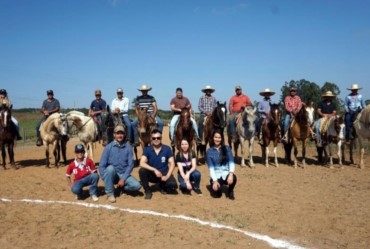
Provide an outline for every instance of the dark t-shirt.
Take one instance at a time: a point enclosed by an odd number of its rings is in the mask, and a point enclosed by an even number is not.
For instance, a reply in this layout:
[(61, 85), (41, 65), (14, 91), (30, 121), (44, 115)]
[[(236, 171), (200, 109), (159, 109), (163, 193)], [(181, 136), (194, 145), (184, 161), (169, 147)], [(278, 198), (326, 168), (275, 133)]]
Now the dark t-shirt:
[[(106, 106), (106, 101), (102, 99), (98, 102), (97, 100), (93, 100), (90, 106), (90, 109), (93, 111), (100, 111), (105, 110)], [(95, 115), (97, 116), (101, 115), (99, 114)]]
[(336, 105), (332, 102), (329, 103), (331, 104), (328, 104), (324, 101), (323, 101), (319, 103), (318, 108), (319, 109), (321, 109), (321, 112), (324, 114), (332, 114), (336, 109)]
[(51, 111), (57, 108), (60, 108), (60, 104), (58, 100), (54, 98), (49, 102), (48, 99), (44, 100), (43, 103), (42, 108), (43, 108), (51, 114), (53, 113)]
[(158, 156), (154, 150), (153, 146), (149, 146), (144, 149), (143, 155), (147, 157), (147, 163), (158, 170), (163, 174), (167, 174), (168, 170), (168, 159), (174, 156), (173, 155), (171, 148), (169, 146), (162, 144), (162, 148), (158, 154)]
[(192, 159), (195, 158), (196, 158), (195, 153), (196, 152), (192, 151), (192, 158), (189, 158), (188, 160), (184, 157), (181, 156), (180, 153), (177, 153), (175, 160), (177, 166), (177, 163), (181, 163), (182, 168), (183, 166), (184, 173), (185, 173), (192, 168)]

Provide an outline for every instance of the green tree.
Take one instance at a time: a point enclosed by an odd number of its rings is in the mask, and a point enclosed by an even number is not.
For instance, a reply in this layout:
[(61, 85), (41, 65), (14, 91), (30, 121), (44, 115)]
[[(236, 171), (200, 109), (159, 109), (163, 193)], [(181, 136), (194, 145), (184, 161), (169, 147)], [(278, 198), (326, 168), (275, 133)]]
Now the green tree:
[(304, 79), (302, 79), (298, 81), (291, 80), (290, 82), (285, 82), (284, 86), (282, 86), (281, 91), (282, 94), (280, 98), (280, 101), (284, 102), (285, 97), (289, 95), (290, 93), (290, 88), (293, 87), (297, 88), (297, 94), (301, 99), (303, 102), (308, 103), (309, 101), (313, 101), (315, 105), (320, 101), (321, 91), (320, 87), (315, 83), (313, 82), (308, 81)]

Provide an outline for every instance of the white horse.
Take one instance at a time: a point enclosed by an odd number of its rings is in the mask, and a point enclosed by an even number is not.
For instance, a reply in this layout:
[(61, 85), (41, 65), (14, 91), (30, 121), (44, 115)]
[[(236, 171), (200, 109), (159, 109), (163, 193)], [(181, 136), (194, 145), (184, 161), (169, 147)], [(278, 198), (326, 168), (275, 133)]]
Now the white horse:
[(86, 155), (85, 153), (86, 158), (88, 155), (93, 161), (93, 144), (95, 141), (98, 134), (93, 118), (87, 116), (83, 113), (78, 111), (71, 111), (67, 113), (68, 124), (71, 126), (74, 125), (77, 129), (77, 134), (79, 138), (79, 140), (84, 144), (86, 151)]
[(370, 140), (370, 105), (366, 105), (368, 106), (360, 112), (357, 117), (353, 125), (356, 131), (357, 138), (359, 142), (359, 165), (362, 170), (364, 167), (364, 159), (363, 159), (365, 151), (364, 146), (364, 141), (366, 138), (369, 142)]
[(236, 133), (238, 140), (238, 141), (234, 143), (235, 158), (236, 156), (237, 158), (238, 143), (239, 141), (241, 148), (241, 166), (246, 166), (245, 161), (245, 142), (248, 141), (249, 143), (249, 165), (250, 167), (254, 167), (253, 154), (253, 146), (255, 134), (256, 126), (256, 122), (257, 116), (255, 115), (256, 109), (256, 108), (252, 109), (252, 107), (248, 106), (247, 105), (242, 113), (241, 119), (237, 125), (236, 129)]

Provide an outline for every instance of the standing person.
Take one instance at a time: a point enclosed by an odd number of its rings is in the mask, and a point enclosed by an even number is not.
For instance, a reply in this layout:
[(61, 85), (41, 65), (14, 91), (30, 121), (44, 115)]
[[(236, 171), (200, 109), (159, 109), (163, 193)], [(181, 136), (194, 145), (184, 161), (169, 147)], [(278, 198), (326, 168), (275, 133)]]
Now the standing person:
[[(90, 159), (84, 157), (85, 151), (83, 144), (77, 144), (75, 147), (75, 154), (76, 156), (74, 161), (69, 164), (66, 173), (66, 177), (67, 183), (71, 190), (76, 196), (79, 201), (83, 192), (83, 187), (89, 186), (89, 190), (90, 196), (94, 202), (98, 201), (97, 192), (97, 187), (99, 179), (96, 168), (94, 162)], [(72, 184), (71, 177), (72, 173), (74, 176), (74, 180)]]
[(125, 131), (123, 125), (117, 125), (114, 129), (114, 140), (105, 147), (99, 163), (99, 170), (101, 177), (104, 181), (105, 191), (107, 195), (108, 201), (113, 203), (117, 200), (114, 195), (114, 184), (118, 184), (118, 187), (122, 187), (125, 192), (133, 193), (139, 190), (141, 187), (140, 183), (131, 175), (134, 165), (132, 148), (129, 142), (125, 141)]
[(351, 93), (345, 97), (344, 103), (345, 109), (345, 139), (348, 144), (350, 139), (354, 139), (352, 132), (351, 133), (352, 124), (356, 116), (357, 111), (362, 110), (366, 108), (365, 102), (362, 95), (357, 92), (362, 88), (357, 85), (359, 84), (352, 84), (351, 88), (346, 89), (351, 91)]
[(228, 188), (228, 197), (231, 201), (235, 199), (234, 190), (237, 180), (235, 173), (235, 168), (234, 159), (231, 150), (229, 146), (225, 145), (223, 137), (220, 130), (213, 130), (213, 141), (210, 145), (210, 147), (207, 151), (206, 155), (207, 163), (210, 173), (210, 178), (211, 192), (213, 197), (218, 198), (222, 197), (222, 186), (227, 184)]
[(261, 126), (267, 123), (267, 117), (269, 116), (270, 110), (270, 104), (274, 103), (273, 102), (271, 99), (271, 95), (272, 96), (276, 93), (270, 90), (271, 89), (266, 88), (265, 90), (259, 93), (263, 98), (258, 104), (257, 110), (260, 115), (260, 116), (257, 122), (256, 129), (256, 134), (258, 138), (259, 142), (261, 142), (261, 137), (262, 139), (261, 132)]
[(60, 104), (58, 100), (59, 99), (54, 98), (54, 95), (53, 90), (47, 90), (47, 99), (43, 101), (43, 103), (41, 109), (41, 113), (43, 113), (43, 116), (36, 125), (37, 139), (36, 145), (38, 146), (42, 146), (43, 142), (40, 136), (40, 127), (42, 123), (43, 122), (52, 114), (60, 111)]
[(149, 186), (149, 182), (159, 183), (160, 191), (163, 194), (167, 194), (168, 191), (177, 189), (177, 184), (175, 179), (172, 174), (175, 166), (175, 163), (172, 151), (170, 147), (166, 145), (162, 144), (162, 132), (158, 129), (154, 129), (151, 134), (152, 145), (145, 148), (142, 156), (140, 160), (140, 164), (139, 177), (145, 191), (145, 199), (152, 199), (152, 192)]
[(90, 105), (89, 113), (89, 117), (90, 116), (93, 118), (96, 125), (99, 136), (101, 136), (101, 135), (102, 129), (101, 131), (102, 123), (102, 115), (103, 113), (106, 109), (106, 101), (100, 97), (102, 96), (101, 90), (95, 90), (95, 100), (92, 101)]
[(282, 139), (282, 142), (287, 143), (288, 141), (288, 132), (290, 124), (291, 118), (292, 118), (299, 112), (302, 107), (302, 103), (301, 99), (297, 94), (297, 90), (295, 87), (291, 87), (290, 90), (290, 95), (286, 96), (284, 100), (284, 104), (286, 113), (284, 120), (283, 129), (283, 133), (284, 135)]
[(131, 121), (130, 121), (128, 113), (129, 107), (130, 102), (128, 98), (123, 96), (123, 92), (124, 93), (122, 88), (118, 88), (117, 91), (117, 98), (113, 99), (111, 108), (116, 115), (121, 118), (122, 122), (125, 124), (127, 133), (127, 138), (129, 142), (132, 142), (132, 132)]
[[(176, 97), (172, 98), (170, 102), (170, 106), (172, 111), (173, 111), (173, 116), (170, 122), (170, 139), (174, 144), (174, 134), (176, 123), (178, 122), (182, 109), (187, 108), (188, 108), (190, 113), (192, 113), (192, 106), (188, 98), (183, 96), (183, 92), (182, 88), (178, 87), (176, 90)], [(197, 142), (199, 143), (200, 142), (197, 125), (193, 117), (191, 117), (191, 121), (195, 132), (197, 137)]]
[(200, 97), (198, 104), (198, 108), (200, 112), (199, 125), (198, 131), (199, 137), (201, 141), (203, 140), (204, 122), (205, 117), (209, 117), (211, 116), (213, 111), (217, 106), (217, 101), (215, 97), (211, 95), (215, 90), (210, 85), (206, 85), (201, 91), (206, 94)]
[(240, 113), (241, 113), (244, 107), (248, 106), (252, 106), (252, 103), (249, 97), (243, 94), (241, 86), (236, 86), (235, 88), (235, 92), (236, 94), (230, 98), (229, 105), (229, 109), (231, 117), (229, 119), (228, 134), (234, 137), (235, 133), (236, 125), (236, 116)]
[[(152, 118), (156, 120), (159, 129), (162, 134), (164, 124), (157, 114), (158, 114), (158, 108), (156, 100), (153, 96), (149, 95), (148, 94), (148, 93), (152, 88), (146, 85), (142, 85), (138, 90), (141, 91), (142, 95), (136, 97), (135, 102), (135, 107), (143, 108), (147, 108), (148, 109), (148, 113)], [(139, 140), (138, 135), (135, 129), (136, 129), (138, 121), (137, 116), (132, 123), (132, 127), (134, 138), (134, 143), (135, 145), (139, 145)]]
[[(12, 105), (9, 98), (8, 99), (7, 91), (5, 89), (1, 89), (0, 92), (0, 108), (2, 108), (4, 106), (10, 110), (11, 112), (12, 108)], [(11, 120), (16, 128), (16, 136), (17, 140), (22, 140), (22, 138), (19, 133), (19, 124), (17, 120), (12, 116), (11, 115)]]
[(180, 190), (184, 193), (188, 193), (192, 190), (199, 195), (203, 193), (200, 189), (201, 174), (196, 168), (196, 155), (194, 151), (190, 149), (189, 142), (185, 139), (181, 139), (181, 147), (179, 151), (176, 156), (175, 161), (178, 167), (178, 179), (180, 186)]

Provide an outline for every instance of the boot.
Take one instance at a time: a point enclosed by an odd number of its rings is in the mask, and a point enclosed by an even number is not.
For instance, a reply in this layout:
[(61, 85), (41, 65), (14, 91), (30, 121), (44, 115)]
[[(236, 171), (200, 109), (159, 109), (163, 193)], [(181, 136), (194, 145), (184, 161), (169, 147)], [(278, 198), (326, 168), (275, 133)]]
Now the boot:
[(18, 130), (16, 130), (16, 137), (18, 141), (23, 139), (20, 135)]
[(40, 146), (39, 147), (43, 145), (43, 142), (41, 138), (39, 136), (37, 139), (36, 146)]

